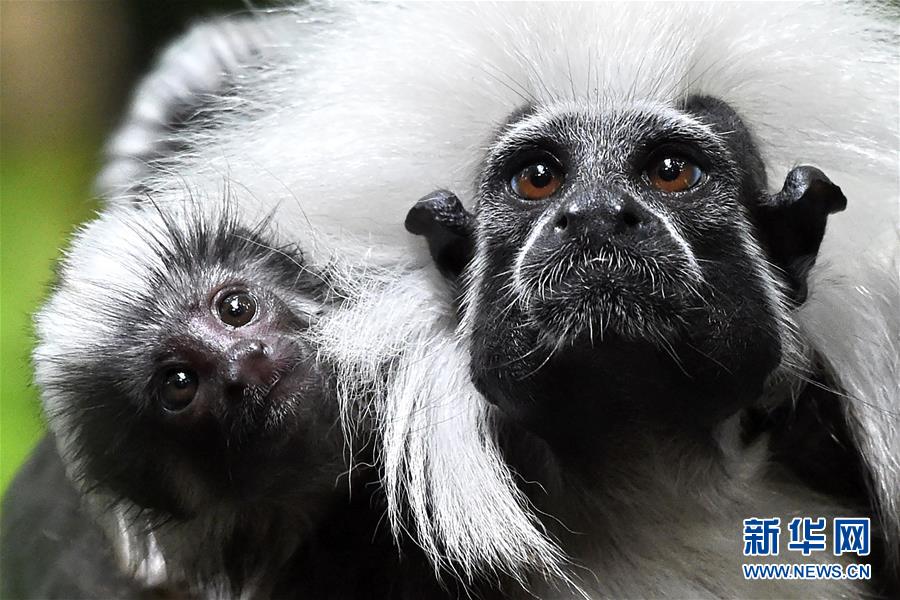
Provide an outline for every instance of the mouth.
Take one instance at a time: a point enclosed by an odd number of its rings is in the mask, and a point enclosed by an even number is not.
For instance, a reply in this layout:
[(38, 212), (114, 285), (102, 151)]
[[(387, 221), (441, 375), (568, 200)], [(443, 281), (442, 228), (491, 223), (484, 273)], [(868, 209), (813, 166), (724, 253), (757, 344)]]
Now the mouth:
[(231, 438), (243, 446), (247, 443), (273, 443), (277, 445), (284, 439), (290, 437), (290, 430), (298, 425), (298, 420), (304, 412), (303, 408), (305, 404), (315, 402), (314, 394), (321, 391), (321, 383), (309, 358), (305, 356), (295, 356), (287, 358), (279, 359), (272, 380), (268, 385), (251, 387), (245, 390), (243, 403), (233, 411), (229, 429)]
[(248, 369), (249, 374), (235, 381), (228, 389), (234, 395), (231, 402), (233, 406), (262, 403), (267, 404), (286, 400), (295, 394), (297, 390), (315, 371), (315, 359), (303, 350), (292, 345), (281, 345), (273, 343), (271, 354), (259, 358), (256, 363), (250, 365), (254, 369)]
[(684, 324), (684, 315), (700, 297), (699, 288), (703, 281), (681, 253), (670, 249), (644, 249), (623, 247), (607, 243), (588, 250), (576, 247), (563, 247), (549, 253), (536, 249), (522, 263), (516, 278), (519, 303), (530, 324), (538, 330), (545, 342), (555, 346), (583, 338), (592, 344), (611, 332), (627, 339), (655, 339), (668, 337)]
[(272, 383), (260, 391), (261, 399), (267, 402), (278, 403), (297, 399), (308, 385), (311, 374), (306, 360), (302, 356), (282, 361), (284, 366), (276, 370)]

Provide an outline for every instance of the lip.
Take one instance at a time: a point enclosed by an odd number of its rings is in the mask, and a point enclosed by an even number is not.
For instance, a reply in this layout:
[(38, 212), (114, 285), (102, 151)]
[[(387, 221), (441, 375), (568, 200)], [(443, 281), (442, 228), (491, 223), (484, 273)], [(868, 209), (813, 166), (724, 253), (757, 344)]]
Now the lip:
[(662, 276), (654, 273), (655, 267), (644, 258), (632, 253), (627, 253), (611, 246), (602, 248), (579, 260), (570, 260), (577, 250), (568, 255), (536, 256), (522, 265), (525, 296), (532, 299), (542, 298), (550, 300), (567, 297), (574, 293), (584, 292), (586, 287), (596, 291), (607, 290), (612, 291), (624, 285), (648, 285)]
[(314, 388), (314, 373), (305, 359), (300, 356), (280, 359), (275, 381), (266, 388), (260, 388), (251, 400), (228, 410), (228, 435), (239, 435), (230, 443), (236, 457), (248, 451), (273, 448), (290, 443), (291, 437), (289, 431), (299, 423), (297, 407), (310, 398), (310, 393)]
[(629, 295), (667, 298), (682, 295), (686, 290), (686, 282), (697, 280), (678, 248), (657, 245), (645, 248), (624, 247), (614, 243), (609, 242), (588, 249), (573, 244), (566, 252), (549, 252), (536, 248), (520, 267), (518, 279), (524, 283), (520, 288), (523, 297), (529, 301), (538, 298), (565, 298), (575, 294), (622, 291)]
[(286, 400), (294, 396), (302, 387), (304, 382), (309, 379), (310, 372), (303, 358), (298, 356), (288, 360), (283, 359), (278, 362), (287, 362), (289, 366), (277, 371), (275, 381), (269, 386), (264, 395), (265, 400), (270, 401)]
[(572, 342), (585, 337), (591, 344), (609, 334), (617, 334), (632, 339), (674, 335), (694, 302), (694, 292), (677, 255), (660, 252), (646, 253), (605, 244), (584, 255), (575, 247), (570, 254), (549, 256), (541, 252), (535, 253), (525, 265), (525, 284), (519, 288), (521, 309), (548, 345), (557, 346), (563, 341)]

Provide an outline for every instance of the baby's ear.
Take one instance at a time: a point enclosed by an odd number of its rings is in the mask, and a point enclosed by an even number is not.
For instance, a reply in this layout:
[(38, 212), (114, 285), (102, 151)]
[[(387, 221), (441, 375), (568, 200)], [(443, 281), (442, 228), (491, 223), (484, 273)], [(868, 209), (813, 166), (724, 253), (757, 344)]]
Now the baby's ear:
[(814, 264), (825, 232), (828, 215), (846, 209), (847, 201), (840, 188), (836, 185), (819, 169), (809, 166), (799, 166), (789, 171), (781, 191), (770, 196), (753, 210), (758, 233), (769, 254), (770, 260), (784, 272), (794, 300), (799, 304), (805, 300), (807, 293), (807, 275)]
[(159, 57), (154, 67), (137, 88), (121, 123), (107, 143), (103, 166), (95, 182), (95, 190), (100, 197), (110, 201), (119, 198), (137, 198), (141, 190), (140, 179), (151, 170), (151, 164), (186, 148), (177, 134), (206, 120), (220, 105), (220, 100), (238, 85), (241, 72), (262, 60), (266, 49), (272, 46), (276, 27), (284, 21), (276, 14), (257, 14), (211, 20), (194, 25), (188, 32), (168, 46)]

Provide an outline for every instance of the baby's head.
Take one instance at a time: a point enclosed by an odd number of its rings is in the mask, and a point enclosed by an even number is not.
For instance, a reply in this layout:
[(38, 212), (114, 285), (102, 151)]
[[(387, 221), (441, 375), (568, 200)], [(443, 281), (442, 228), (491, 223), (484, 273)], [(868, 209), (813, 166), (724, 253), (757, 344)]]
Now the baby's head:
[(316, 352), (304, 334), (323, 309), (321, 280), (304, 266), (302, 254), (294, 248), (276, 247), (264, 224), (252, 230), (238, 225), (226, 212), (211, 218), (180, 211), (165, 216), (154, 208), (131, 208), (109, 212), (86, 227), (77, 237), (61, 268), (59, 286), (37, 318), (37, 375), (51, 427), (61, 440), (63, 454), (85, 484), (166, 516), (186, 519), (215, 506), (255, 505), (264, 501), (308, 503), (308, 495), (333, 491), (335, 478), (341, 471), (341, 441), (337, 407), (327, 391), (328, 379), (316, 362)]

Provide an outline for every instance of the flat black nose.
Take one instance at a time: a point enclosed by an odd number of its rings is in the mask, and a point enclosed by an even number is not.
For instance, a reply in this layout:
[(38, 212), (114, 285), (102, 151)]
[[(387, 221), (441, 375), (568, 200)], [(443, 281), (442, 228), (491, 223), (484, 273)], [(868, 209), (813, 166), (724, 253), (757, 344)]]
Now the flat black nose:
[(583, 238), (600, 241), (612, 238), (638, 238), (650, 235), (657, 218), (630, 197), (624, 195), (610, 199), (592, 199), (588, 200), (581, 198), (570, 199), (561, 206), (550, 223), (556, 236), (562, 239)]
[(247, 340), (236, 343), (227, 353), (226, 377), (226, 385), (231, 395), (243, 395), (245, 389), (253, 387), (266, 387), (272, 384), (276, 374), (276, 369), (270, 347), (258, 340)]

